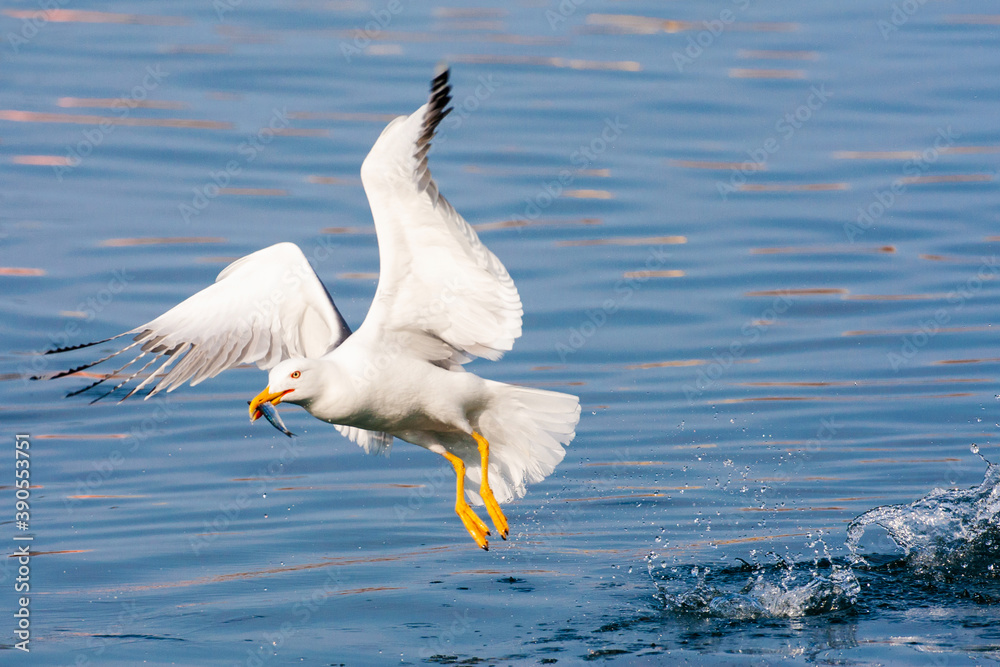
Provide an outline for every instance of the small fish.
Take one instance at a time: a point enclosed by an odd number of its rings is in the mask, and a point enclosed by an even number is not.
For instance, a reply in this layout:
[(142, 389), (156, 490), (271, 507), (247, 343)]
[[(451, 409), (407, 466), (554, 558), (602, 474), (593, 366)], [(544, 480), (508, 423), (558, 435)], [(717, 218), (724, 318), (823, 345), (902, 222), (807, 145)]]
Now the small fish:
[(295, 434), (288, 430), (281, 419), (275, 407), (270, 402), (263, 402), (258, 406), (255, 418), (261, 414), (277, 429), (289, 437), (293, 437)]

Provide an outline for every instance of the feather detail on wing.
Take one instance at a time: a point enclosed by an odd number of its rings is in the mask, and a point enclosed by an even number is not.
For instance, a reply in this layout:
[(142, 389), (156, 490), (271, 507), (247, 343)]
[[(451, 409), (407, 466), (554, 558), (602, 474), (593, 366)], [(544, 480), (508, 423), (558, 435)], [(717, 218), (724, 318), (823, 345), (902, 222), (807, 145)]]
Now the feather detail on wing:
[(371, 309), (358, 333), (378, 339), (403, 336), (426, 359), (447, 368), (455, 368), (475, 357), (499, 359), (521, 333), (522, 306), (516, 287), (501, 261), (480, 241), (477, 233), (440, 193), (428, 169), (427, 154), (437, 127), (449, 111), (450, 91), (447, 69), (440, 70), (432, 83), (430, 101), (410, 116), (396, 118), (386, 127), (363, 163), (361, 175), (376, 227), (380, 257), (380, 278)]
[(382, 432), (371, 431), (349, 426), (334, 424), (335, 428), (345, 437), (356, 443), (368, 454), (373, 454), (382, 455), (388, 457), (394, 439), (392, 435)]
[[(252, 363), (265, 370), (290, 357), (319, 357), (338, 346), (351, 332), (301, 250), (293, 243), (279, 243), (236, 260), (220, 273), (215, 282), (150, 322), (100, 343), (132, 334), (133, 341), (121, 349), (98, 360), (52, 376), (59, 377), (76, 373), (130, 352), (134, 356), (124, 366), (104, 374), (94, 383), (73, 393), (80, 393), (112, 379), (120, 381), (105, 396), (141, 377), (122, 400), (147, 387), (147, 398), (163, 390), (171, 391), (186, 382), (195, 385), (234, 366)], [(86, 346), (75, 346), (49, 351), (55, 353)]]

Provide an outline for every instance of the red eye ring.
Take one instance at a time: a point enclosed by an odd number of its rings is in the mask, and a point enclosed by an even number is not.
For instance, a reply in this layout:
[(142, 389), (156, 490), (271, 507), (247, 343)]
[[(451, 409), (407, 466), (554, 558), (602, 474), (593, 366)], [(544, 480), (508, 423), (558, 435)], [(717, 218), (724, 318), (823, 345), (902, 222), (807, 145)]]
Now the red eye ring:
[(297, 370), (291, 373), (290, 376), (293, 379), (297, 379), (301, 376), (301, 372)]

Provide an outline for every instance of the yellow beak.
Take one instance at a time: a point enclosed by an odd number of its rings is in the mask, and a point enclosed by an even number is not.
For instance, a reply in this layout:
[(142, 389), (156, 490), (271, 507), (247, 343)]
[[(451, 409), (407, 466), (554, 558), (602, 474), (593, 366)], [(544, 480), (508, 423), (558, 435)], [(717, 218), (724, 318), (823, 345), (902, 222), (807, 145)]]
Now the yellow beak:
[(281, 402), (284, 396), (291, 391), (291, 389), (280, 392), (271, 392), (268, 386), (253, 399), (249, 405), (249, 412), (251, 421), (256, 421), (262, 414), (258, 409), (261, 404), (267, 402), (276, 405)]

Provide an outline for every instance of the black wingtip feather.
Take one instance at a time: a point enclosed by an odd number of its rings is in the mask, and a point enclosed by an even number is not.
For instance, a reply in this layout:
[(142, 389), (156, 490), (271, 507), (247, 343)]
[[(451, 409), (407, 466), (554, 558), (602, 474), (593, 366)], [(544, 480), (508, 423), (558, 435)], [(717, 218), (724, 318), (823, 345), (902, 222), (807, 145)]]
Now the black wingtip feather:
[(54, 354), (81, 349), (108, 342), (116, 339), (127, 334), (123, 333), (111, 337), (100, 340), (75, 345), (60, 347), (48, 350), (42, 354)]
[(452, 99), (451, 94), (451, 87), (449, 82), (450, 70), (447, 63), (438, 63), (430, 88), (430, 96), (427, 110), (424, 117), (423, 130), (417, 144), (418, 151), (428, 145), (441, 121), (452, 111), (449, 105)]

